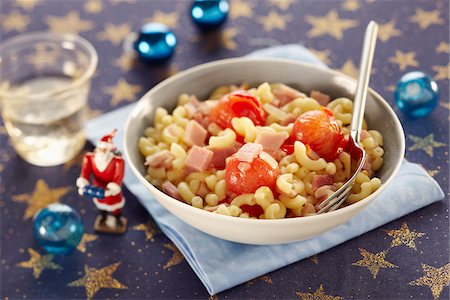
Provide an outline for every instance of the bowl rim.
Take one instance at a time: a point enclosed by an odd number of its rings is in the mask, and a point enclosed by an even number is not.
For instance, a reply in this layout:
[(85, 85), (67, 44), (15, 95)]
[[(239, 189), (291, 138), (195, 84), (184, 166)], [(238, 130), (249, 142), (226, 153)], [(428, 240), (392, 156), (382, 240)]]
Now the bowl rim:
[[(233, 221), (245, 225), (263, 223), (267, 225), (274, 225), (278, 226), (283, 224), (287, 225), (299, 222), (320, 221), (331, 217), (345, 214), (351, 210), (357, 211), (365, 206), (382, 192), (391, 182), (400, 168), (404, 159), (405, 147), (405, 143), (404, 130), (402, 125), (394, 111), (385, 99), (371, 88), (367, 90), (379, 103), (385, 107), (389, 115), (396, 125), (397, 136), (400, 136), (399, 144), (401, 156), (394, 167), (391, 175), (376, 191), (360, 201), (334, 211), (322, 214), (309, 216), (278, 219), (256, 219), (232, 217), (219, 214), (215, 214), (205, 210), (197, 208), (179, 200), (171, 197), (157, 188), (145, 179), (136, 167), (132, 164), (129, 149), (125, 139), (131, 125), (132, 116), (136, 114), (140, 103), (142, 103), (153, 94), (156, 93), (166, 85), (178, 80), (180, 78), (210, 68), (215, 68), (232, 63), (240, 63), (250, 61), (264, 63), (272, 63), (295, 64), (304, 67), (318, 69), (331, 75), (340, 76), (356, 83), (356, 80), (342, 73), (332, 69), (312, 64), (289, 59), (279, 58), (258, 58), (240, 57), (236, 58), (227, 58), (201, 64), (182, 71), (160, 82), (144, 94), (138, 101), (136, 105), (128, 115), (124, 129), (123, 141), (125, 158), (129, 162), (129, 166), (138, 179), (155, 195), (151, 195), (159, 202), (162, 202), (157, 198), (174, 201), (173, 205), (179, 208), (184, 209), (195, 214), (203, 215), (207, 218), (226, 218), (222, 220)], [(184, 220), (177, 216), (177, 218), (185, 222)], [(163, 205), (167, 209), (162, 203), (159, 204)]]

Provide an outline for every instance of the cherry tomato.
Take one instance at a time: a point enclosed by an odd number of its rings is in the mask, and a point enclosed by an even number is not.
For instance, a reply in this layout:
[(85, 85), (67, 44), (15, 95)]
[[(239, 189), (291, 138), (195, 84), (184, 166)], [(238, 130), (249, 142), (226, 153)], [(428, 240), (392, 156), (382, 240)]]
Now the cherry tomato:
[(295, 121), (292, 136), (296, 140), (298, 140), (307, 145), (318, 155), (328, 161), (333, 161), (346, 146), (346, 141), (343, 134), (332, 113), (329, 109), (325, 108), (321, 110), (316, 110), (305, 112)]
[(239, 194), (254, 193), (260, 186), (268, 186), (271, 190), (275, 190), (276, 186), (276, 180), (280, 173), (278, 166), (274, 168), (265, 161), (259, 157), (254, 158), (252, 162), (241, 162), (234, 154), (226, 165), (225, 174), (226, 185), (229, 191)]
[(213, 108), (210, 113), (210, 119), (224, 129), (227, 128), (232, 128), (231, 121), (232, 117), (247, 117), (251, 119), (255, 125), (265, 125), (266, 114), (260, 102), (251, 94), (245, 91), (237, 91), (226, 95), (220, 100), (216, 107)]
[(256, 204), (252, 206), (253, 205), (247, 205), (245, 204), (240, 207), (241, 208), (243, 212), (248, 213), (250, 217), (254, 217), (258, 218), (261, 214), (264, 214), (264, 210), (260, 205)]

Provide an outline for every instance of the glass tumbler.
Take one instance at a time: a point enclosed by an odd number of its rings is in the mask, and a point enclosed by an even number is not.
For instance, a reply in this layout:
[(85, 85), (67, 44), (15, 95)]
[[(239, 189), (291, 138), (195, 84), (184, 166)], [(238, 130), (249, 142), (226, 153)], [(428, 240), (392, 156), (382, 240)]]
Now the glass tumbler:
[(12, 145), (17, 153), (26, 161), (36, 166), (54, 166), (64, 163), (73, 158), (80, 152), (85, 143), (84, 126), (86, 118), (88, 98), (91, 80), (97, 66), (98, 58), (96, 50), (88, 41), (76, 35), (70, 34), (59, 34), (48, 32), (35, 32), (17, 36), (5, 41), (0, 44), (0, 105), (2, 117)]

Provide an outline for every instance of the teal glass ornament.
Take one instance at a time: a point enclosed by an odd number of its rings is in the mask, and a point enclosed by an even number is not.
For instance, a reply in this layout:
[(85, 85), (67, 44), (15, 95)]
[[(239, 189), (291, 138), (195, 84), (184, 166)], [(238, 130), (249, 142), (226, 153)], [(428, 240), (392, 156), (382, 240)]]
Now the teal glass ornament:
[(191, 10), (191, 17), (193, 22), (202, 30), (207, 31), (218, 28), (220, 26), (225, 22), (228, 16), (229, 10), (229, 5), (228, 1), (224, 0), (195, 0), (192, 5)]
[(394, 95), (395, 102), (401, 111), (410, 117), (417, 118), (426, 116), (432, 112), (438, 104), (439, 98), (439, 90), (437, 84), (431, 77), (424, 73), (419, 71), (415, 71), (407, 73), (402, 76), (397, 84)]
[(33, 234), (38, 244), (47, 252), (51, 254), (68, 254), (76, 248), (80, 241), (83, 235), (83, 224), (80, 216), (74, 209), (67, 205), (58, 203), (55, 203), (48, 206), (37, 213), (34, 219), (34, 225)]
[(141, 60), (145, 62), (154, 63), (163, 62), (171, 58), (174, 54), (177, 43), (176, 35), (164, 24), (151, 22), (143, 25), (137, 38), (134, 42), (134, 48)]

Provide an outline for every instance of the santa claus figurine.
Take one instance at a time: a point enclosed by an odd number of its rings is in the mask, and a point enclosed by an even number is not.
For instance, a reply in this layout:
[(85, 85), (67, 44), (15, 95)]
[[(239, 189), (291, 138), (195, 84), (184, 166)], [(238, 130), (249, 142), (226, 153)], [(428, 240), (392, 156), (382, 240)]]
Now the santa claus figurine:
[[(100, 214), (97, 218), (94, 227), (96, 231), (110, 233), (122, 233), (126, 231), (126, 226), (127, 220), (121, 216), (121, 211), (125, 204), (125, 198), (123, 197), (121, 187), (124, 174), (124, 162), (123, 158), (115, 153), (115, 146), (111, 142), (117, 130), (113, 130), (112, 132), (102, 137), (94, 151), (86, 153), (83, 160), (80, 177), (75, 181), (80, 195), (92, 197), (95, 205), (100, 210)], [(110, 220), (109, 214), (115, 217)], [(92, 184), (91, 181), (91, 174), (92, 176)]]

